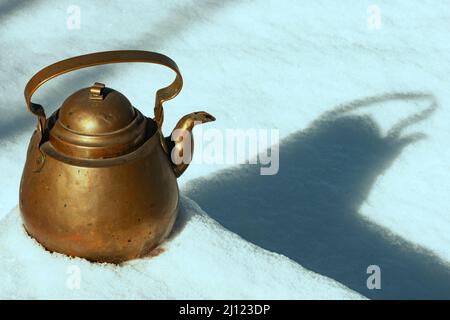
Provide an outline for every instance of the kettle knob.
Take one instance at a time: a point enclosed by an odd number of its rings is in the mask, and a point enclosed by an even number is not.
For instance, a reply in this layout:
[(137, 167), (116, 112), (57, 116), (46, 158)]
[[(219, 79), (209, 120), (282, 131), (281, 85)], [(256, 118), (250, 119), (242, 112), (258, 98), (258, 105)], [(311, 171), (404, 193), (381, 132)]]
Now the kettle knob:
[(104, 96), (103, 95), (103, 91), (105, 88), (105, 84), (101, 83), (95, 82), (93, 86), (89, 89), (90, 93), (90, 99), (95, 100), (103, 100)]

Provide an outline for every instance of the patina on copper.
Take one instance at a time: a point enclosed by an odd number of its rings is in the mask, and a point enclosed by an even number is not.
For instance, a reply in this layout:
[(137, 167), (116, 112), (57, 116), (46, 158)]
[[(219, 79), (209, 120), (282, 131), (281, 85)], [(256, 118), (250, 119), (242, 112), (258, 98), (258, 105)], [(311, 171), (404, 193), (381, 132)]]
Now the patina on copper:
[[(58, 62), (43, 69), (32, 77), (25, 88), (25, 97), (29, 110), (38, 117), (38, 124), (30, 142), (20, 187), (20, 207), (24, 226), (28, 233), (49, 250), (94, 261), (117, 263), (144, 256), (160, 244), (170, 233), (178, 213), (179, 193), (176, 179), (184, 172), (189, 163), (173, 163), (170, 156), (172, 151), (183, 153), (184, 148), (193, 148), (192, 135), (190, 140), (164, 138), (161, 129), (163, 121), (163, 102), (175, 97), (182, 88), (182, 77), (175, 62), (161, 54), (144, 51), (108, 51), (79, 56)], [(144, 62), (164, 65), (176, 72), (176, 78), (170, 85), (157, 91), (153, 119), (146, 117), (130, 103), (124, 95), (100, 83), (95, 83), (91, 87), (79, 90), (66, 99), (60, 108), (47, 119), (43, 106), (31, 102), (32, 95), (43, 83), (63, 73), (91, 66), (120, 62)], [(184, 116), (174, 128), (191, 132), (194, 125), (215, 120), (210, 114), (202, 111)]]

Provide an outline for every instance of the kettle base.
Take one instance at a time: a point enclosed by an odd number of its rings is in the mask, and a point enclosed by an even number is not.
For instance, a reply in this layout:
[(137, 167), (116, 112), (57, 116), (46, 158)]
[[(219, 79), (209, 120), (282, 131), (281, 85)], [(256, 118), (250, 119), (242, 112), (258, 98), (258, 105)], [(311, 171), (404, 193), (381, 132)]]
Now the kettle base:
[(160, 142), (159, 135), (155, 134), (138, 149), (126, 155), (110, 159), (105, 159), (67, 162), (64, 157), (56, 154), (49, 141), (40, 148), (45, 154), (45, 161), (40, 171), (34, 171), (31, 162), (36, 158), (35, 149), (28, 153), (27, 161), (21, 180), (19, 204), (24, 226), (28, 233), (49, 251), (84, 258), (90, 261), (117, 263), (145, 256), (162, 243), (171, 231), (178, 213), (179, 191), (175, 175)]

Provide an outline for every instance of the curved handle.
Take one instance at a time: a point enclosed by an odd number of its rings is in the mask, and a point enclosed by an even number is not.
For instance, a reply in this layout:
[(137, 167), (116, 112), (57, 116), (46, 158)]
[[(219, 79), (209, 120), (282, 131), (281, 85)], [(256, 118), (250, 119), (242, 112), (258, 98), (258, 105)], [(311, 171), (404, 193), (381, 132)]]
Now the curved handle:
[(174, 81), (168, 86), (158, 90), (156, 93), (154, 112), (155, 116), (155, 120), (160, 130), (164, 119), (162, 103), (175, 97), (181, 90), (183, 82), (182, 77), (176, 64), (173, 60), (166, 56), (158, 53), (138, 50), (121, 50), (119, 51), (113, 51), (99, 52), (75, 57), (60, 61), (44, 68), (37, 73), (30, 79), (25, 88), (24, 94), (29, 111), (38, 117), (38, 130), (42, 133), (45, 128), (46, 122), (46, 117), (45, 112), (42, 106), (31, 102), (31, 98), (34, 92), (43, 84), (49, 80), (59, 75), (83, 68), (99, 65), (115, 63), (134, 62), (143, 62), (163, 65), (175, 71), (176, 77)]

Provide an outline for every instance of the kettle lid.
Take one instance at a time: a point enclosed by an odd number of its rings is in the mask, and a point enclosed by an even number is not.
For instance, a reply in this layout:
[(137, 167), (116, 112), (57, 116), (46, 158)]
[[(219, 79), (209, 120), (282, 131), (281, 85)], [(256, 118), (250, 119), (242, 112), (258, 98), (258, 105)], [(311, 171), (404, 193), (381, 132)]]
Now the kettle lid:
[(65, 100), (58, 112), (54, 126), (50, 130), (50, 143), (59, 151), (67, 155), (75, 157), (94, 159), (115, 157), (135, 150), (145, 141), (146, 135), (147, 120), (138, 110), (133, 107), (129, 101), (123, 94), (100, 83), (96, 83), (89, 88), (84, 88), (74, 93)]

